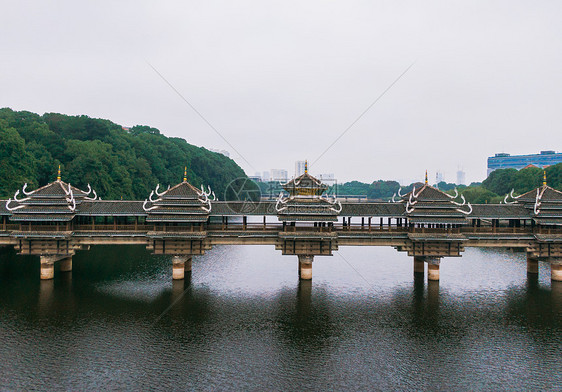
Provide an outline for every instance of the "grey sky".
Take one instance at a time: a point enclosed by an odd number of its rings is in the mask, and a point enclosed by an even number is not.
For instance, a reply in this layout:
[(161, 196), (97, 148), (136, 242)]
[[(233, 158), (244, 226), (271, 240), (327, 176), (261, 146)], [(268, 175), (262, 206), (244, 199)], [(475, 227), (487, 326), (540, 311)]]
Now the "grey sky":
[(334, 173), (339, 180), (423, 179), (424, 169), (444, 171), (447, 181), (454, 181), (457, 165), (465, 168), (469, 182), (483, 179), (486, 172), (486, 157), (496, 152), (533, 153), (543, 149), (561, 150), (562, 93), (562, 2), (558, 1), (291, 1), (212, 1), (196, 2), (102, 1), (83, 2), (75, 1), (3, 1), (0, 29), (0, 106), (37, 112), (57, 112), (107, 118), (125, 126), (144, 124), (156, 127), (169, 136), (179, 136), (196, 145), (231, 150), (148, 66), (147, 61), (162, 73), (253, 166), (232, 155), (248, 174), (273, 168), (294, 169), (295, 159), (315, 160), (397, 76), (415, 61), (411, 70), (310, 170), (314, 173)]

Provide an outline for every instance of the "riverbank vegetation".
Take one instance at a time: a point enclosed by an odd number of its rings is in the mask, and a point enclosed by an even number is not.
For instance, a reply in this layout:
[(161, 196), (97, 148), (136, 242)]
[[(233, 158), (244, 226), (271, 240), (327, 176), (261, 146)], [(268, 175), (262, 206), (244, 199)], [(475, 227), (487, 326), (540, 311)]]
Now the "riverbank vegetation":
[[(518, 195), (534, 189), (542, 185), (543, 179), (543, 170), (534, 166), (520, 170), (512, 169), (500, 169), (493, 172), (481, 183), (473, 183), (468, 186), (443, 182), (433, 185), (446, 192), (453, 195), (455, 187), (463, 195), (468, 202), (481, 204), (490, 203), (500, 203), (509, 192), (514, 189), (514, 195)], [(348, 182), (337, 186), (337, 194), (351, 196), (365, 196), (369, 199), (383, 201), (389, 201), (393, 195), (398, 193), (400, 185), (397, 181), (376, 180), (370, 184), (357, 181)], [(545, 168), (547, 184), (556, 189), (562, 190), (562, 163)], [(420, 182), (401, 187), (401, 194), (407, 194), (415, 185), (417, 189), (424, 184)], [(334, 193), (335, 186), (329, 192)]]
[(57, 167), (61, 164), (63, 180), (83, 189), (90, 184), (103, 199), (145, 199), (158, 183), (164, 186), (177, 184), (182, 181), (185, 166), (187, 166), (187, 178), (194, 186), (209, 185), (221, 199), (228, 184), (238, 178), (246, 178), (244, 171), (230, 158), (190, 144), (183, 139), (163, 136), (158, 129), (147, 126), (137, 126), (127, 129), (108, 120), (91, 118), (87, 116), (71, 116), (55, 113), (37, 114), (25, 111), (15, 111), (4, 107), (0, 113), (0, 198), (11, 197), (25, 182), (30, 190), (55, 180)]

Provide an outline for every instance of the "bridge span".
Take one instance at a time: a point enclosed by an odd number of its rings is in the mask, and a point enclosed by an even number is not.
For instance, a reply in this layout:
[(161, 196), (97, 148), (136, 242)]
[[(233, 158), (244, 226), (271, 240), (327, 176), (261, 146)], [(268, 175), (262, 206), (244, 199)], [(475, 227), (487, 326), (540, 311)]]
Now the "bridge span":
[(439, 266), (443, 257), (460, 257), (466, 247), (512, 248), (527, 252), (527, 273), (538, 274), (538, 260), (550, 263), (552, 280), (562, 281), (562, 193), (548, 186), (545, 181), (540, 188), (519, 196), (507, 195), (503, 204), (470, 205), (460, 195), (449, 195), (426, 183), (389, 203), (359, 202), (343, 202), (325, 195), (326, 186), (306, 172), (284, 185), (286, 192), (274, 201), (217, 201), (210, 189), (195, 188), (186, 180), (159, 193), (158, 186), (145, 201), (100, 200), (90, 186), (86, 192), (64, 182), (60, 178), (34, 191), (28, 191), (25, 186), (8, 200), (0, 201), (0, 246), (13, 246), (20, 255), (38, 255), (41, 263), (41, 279), (53, 279), (55, 262), (60, 264), (60, 271), (72, 271), (72, 257), (76, 251), (89, 249), (91, 245), (143, 245), (154, 254), (172, 255), (173, 279), (183, 279), (186, 271), (192, 271), (192, 258), (217, 245), (271, 245), (284, 254), (298, 257), (300, 279), (311, 279), (314, 256), (329, 256), (341, 246), (390, 246), (413, 257), (413, 274), (424, 274), (427, 266), (427, 280), (439, 280)]

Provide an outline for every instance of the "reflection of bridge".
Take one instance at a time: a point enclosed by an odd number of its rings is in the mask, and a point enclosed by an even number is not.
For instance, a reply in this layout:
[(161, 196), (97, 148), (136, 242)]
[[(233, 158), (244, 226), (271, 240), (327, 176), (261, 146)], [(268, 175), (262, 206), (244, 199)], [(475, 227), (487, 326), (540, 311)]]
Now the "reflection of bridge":
[(538, 259), (550, 261), (553, 280), (562, 280), (562, 193), (545, 185), (520, 197), (506, 196), (505, 204), (487, 205), (471, 205), (462, 198), (444, 193), (426, 183), (392, 203), (342, 202), (324, 195), (325, 185), (306, 173), (284, 185), (290, 196), (280, 196), (276, 202), (227, 202), (214, 200), (212, 191), (194, 188), (186, 181), (159, 193), (157, 188), (146, 201), (107, 201), (98, 199), (94, 190), (82, 191), (59, 179), (30, 193), (23, 187), (23, 196), (18, 199), (19, 191), (9, 200), (1, 203), (0, 245), (12, 245), (21, 253), (41, 256), (41, 279), (52, 279), (54, 272), (54, 263), (60, 260), (61, 271), (72, 270), (72, 256), (76, 251), (100, 244), (143, 244), (154, 253), (173, 256), (173, 279), (182, 279), (185, 271), (191, 270), (191, 258), (218, 244), (273, 245), (284, 254), (298, 256), (300, 279), (311, 279), (314, 255), (329, 255), (340, 246), (391, 246), (414, 257), (414, 272), (423, 274), (427, 263), (429, 280), (439, 280), (439, 265), (442, 257), (459, 257), (465, 247), (501, 247), (518, 248), (527, 252), (529, 273), (538, 273)]

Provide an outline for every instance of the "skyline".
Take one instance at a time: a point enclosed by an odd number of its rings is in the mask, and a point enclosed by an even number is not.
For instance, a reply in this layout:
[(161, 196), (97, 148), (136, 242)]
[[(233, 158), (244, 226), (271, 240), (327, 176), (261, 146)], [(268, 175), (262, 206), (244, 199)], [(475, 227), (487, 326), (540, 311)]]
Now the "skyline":
[[(7, 56), (0, 66), (0, 106), (40, 113), (55, 112), (109, 119), (126, 127), (138, 124), (154, 126), (168, 136), (182, 137), (190, 143), (210, 149), (228, 150), (248, 175), (275, 167), (290, 167), (297, 160), (315, 161), (357, 119), (355, 125), (310, 169), (318, 173), (334, 173), (337, 179), (364, 181), (423, 178), (425, 170), (443, 172), (445, 179), (454, 179), (458, 165), (464, 167), (468, 183), (486, 178), (486, 158), (500, 152), (519, 154), (561, 149), (553, 140), (562, 121), (562, 89), (559, 15), (562, 5), (545, 2), (533, 4), (506, 1), (448, 5), (433, 3), (307, 3), (211, 2), (199, 4), (135, 2), (82, 4), (64, 1), (54, 5), (33, 1), (7, 4), (0, 42)], [(414, 64), (375, 105), (360, 116), (410, 65)], [(201, 117), (162, 80), (151, 65), (200, 113)], [(237, 155), (209, 124), (242, 155)]]

